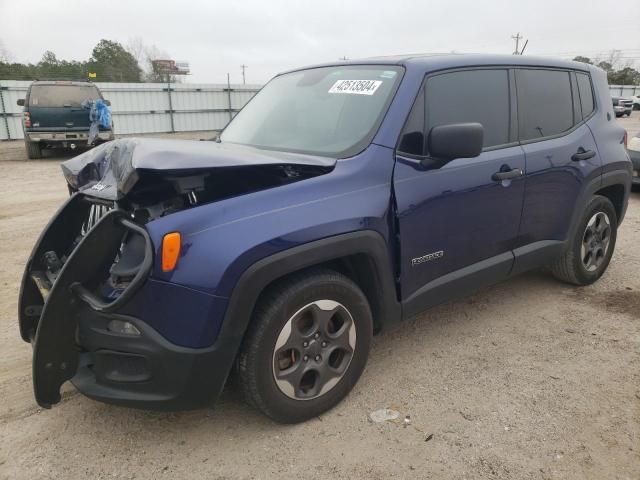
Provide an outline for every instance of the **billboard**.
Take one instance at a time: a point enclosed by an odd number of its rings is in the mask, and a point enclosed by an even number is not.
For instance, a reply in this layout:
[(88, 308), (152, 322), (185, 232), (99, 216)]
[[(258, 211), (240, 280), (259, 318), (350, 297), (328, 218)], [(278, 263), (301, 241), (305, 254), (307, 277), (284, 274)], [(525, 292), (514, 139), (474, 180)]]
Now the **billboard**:
[(175, 75), (185, 75), (189, 74), (190, 70), (188, 62), (176, 62), (175, 60), (165, 59), (159, 59), (151, 61), (154, 72)]

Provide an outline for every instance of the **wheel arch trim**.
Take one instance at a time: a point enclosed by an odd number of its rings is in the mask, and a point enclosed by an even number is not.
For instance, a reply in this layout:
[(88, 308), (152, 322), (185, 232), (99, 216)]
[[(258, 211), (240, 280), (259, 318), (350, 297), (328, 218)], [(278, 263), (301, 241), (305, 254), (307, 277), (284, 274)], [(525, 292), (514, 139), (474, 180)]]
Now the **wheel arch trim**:
[(274, 282), (290, 274), (307, 268), (359, 254), (365, 254), (373, 263), (377, 274), (375, 279), (380, 298), (377, 314), (384, 325), (399, 321), (402, 317), (400, 303), (397, 298), (394, 277), (389, 253), (386, 242), (381, 234), (372, 230), (363, 230), (324, 238), (282, 251), (257, 261), (243, 272), (232, 291), (216, 344), (221, 341), (225, 343), (225, 350), (235, 352), (226, 367), (230, 370), (243, 338), (250, 323), (255, 306), (263, 290)]

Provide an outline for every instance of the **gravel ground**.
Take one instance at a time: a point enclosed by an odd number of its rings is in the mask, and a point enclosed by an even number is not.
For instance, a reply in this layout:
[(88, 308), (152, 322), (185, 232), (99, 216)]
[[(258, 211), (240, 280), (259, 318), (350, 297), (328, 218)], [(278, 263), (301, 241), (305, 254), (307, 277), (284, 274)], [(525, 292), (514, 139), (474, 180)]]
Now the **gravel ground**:
[[(38, 409), (31, 392), (31, 348), (19, 339), (16, 304), (23, 266), (37, 235), (67, 194), (56, 156), (40, 161), (26, 161), (22, 142), (0, 143), (0, 360), (0, 479), (83, 478), (108, 479), (205, 478), (356, 478), (617, 479), (640, 479), (640, 277), (637, 272), (640, 267), (640, 192), (632, 195), (626, 219), (619, 232), (617, 249), (608, 272), (596, 285), (575, 289), (534, 271), (466, 299), (440, 306), (375, 338), (368, 367), (352, 393), (340, 405), (320, 418), (296, 426), (276, 425), (240, 402), (235, 391), (226, 391), (215, 408), (183, 413), (154, 413), (105, 405), (88, 399), (65, 386), (62, 403), (51, 410)], [(387, 406), (411, 417), (411, 425), (368, 422), (369, 412)], [(620, 120), (632, 134), (640, 130), (640, 115), (635, 112), (633, 118)]]

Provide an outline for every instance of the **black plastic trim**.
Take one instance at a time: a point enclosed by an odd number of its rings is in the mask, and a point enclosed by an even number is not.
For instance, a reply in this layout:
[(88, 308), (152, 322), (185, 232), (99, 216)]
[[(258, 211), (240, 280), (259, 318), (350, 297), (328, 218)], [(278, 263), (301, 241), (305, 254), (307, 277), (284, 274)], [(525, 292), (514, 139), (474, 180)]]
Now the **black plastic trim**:
[(565, 242), (556, 240), (544, 240), (528, 244), (518, 248), (514, 249), (515, 261), (510, 275), (517, 275), (533, 269), (538, 268), (548, 263), (561, 255), (565, 246)]
[(409, 318), (423, 312), (431, 307), (454, 299), (463, 297), (479, 289), (501, 281), (507, 278), (512, 268), (514, 257), (513, 252), (506, 252), (460, 269), (435, 279), (425, 285), (415, 292), (403, 302), (403, 318)]
[[(79, 298), (85, 302), (95, 310), (101, 312), (113, 312), (124, 305), (142, 286), (146, 280), (153, 265), (153, 248), (151, 240), (146, 230), (142, 227), (128, 219), (123, 217), (117, 217), (115, 221), (127, 229), (143, 237), (145, 242), (145, 249), (144, 258), (136, 274), (129, 284), (116, 299), (110, 302), (106, 302), (79, 282), (72, 283), (70, 288)], [(116, 216), (118, 211), (112, 211)]]

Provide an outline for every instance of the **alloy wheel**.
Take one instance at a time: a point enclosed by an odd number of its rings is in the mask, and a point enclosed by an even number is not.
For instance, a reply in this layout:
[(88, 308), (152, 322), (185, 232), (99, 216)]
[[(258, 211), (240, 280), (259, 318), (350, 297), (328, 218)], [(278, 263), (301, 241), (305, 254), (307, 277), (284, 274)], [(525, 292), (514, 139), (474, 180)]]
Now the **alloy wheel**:
[(581, 249), (581, 257), (583, 265), (588, 272), (597, 270), (602, 265), (607, 254), (611, 238), (611, 226), (609, 216), (604, 212), (601, 211), (594, 214), (588, 222), (583, 235)]
[(272, 365), (274, 379), (280, 391), (288, 397), (298, 400), (308, 400), (319, 397), (335, 387), (347, 370), (356, 348), (356, 329), (352, 314), (341, 304), (333, 300), (323, 299), (307, 304), (292, 315), (282, 328), (274, 346)]

